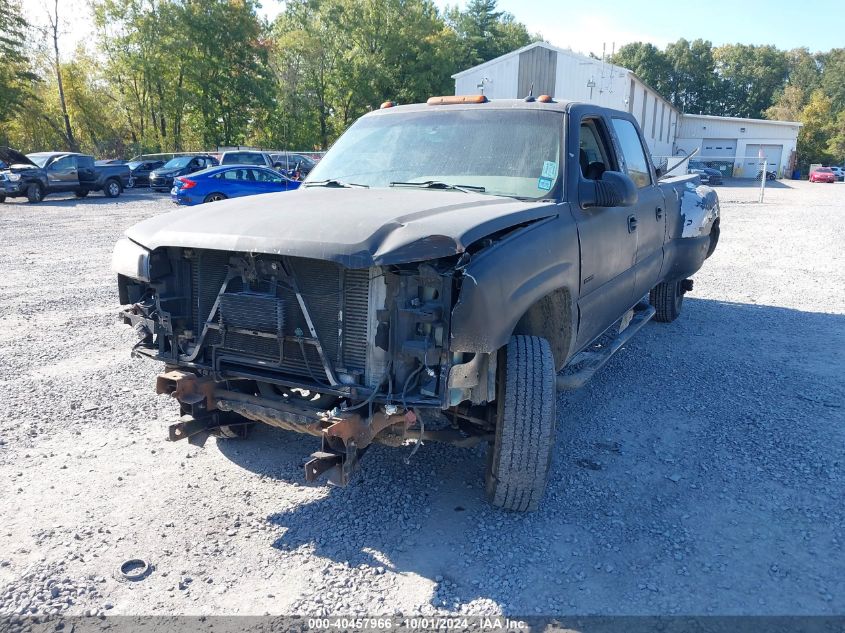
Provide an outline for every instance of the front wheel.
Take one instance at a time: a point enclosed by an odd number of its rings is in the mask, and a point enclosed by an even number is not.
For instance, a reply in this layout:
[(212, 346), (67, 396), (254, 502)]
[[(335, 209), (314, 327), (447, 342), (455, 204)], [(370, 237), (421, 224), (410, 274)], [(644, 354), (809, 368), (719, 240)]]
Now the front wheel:
[(78, 198), (82, 198), (86, 197), (89, 193), (90, 192), (86, 189), (82, 189), (75, 191), (75, 196)]
[(683, 299), (683, 291), (682, 280), (670, 282), (661, 282), (650, 291), (649, 296), (649, 301), (654, 308), (656, 312), (654, 317), (656, 321), (666, 323), (674, 321), (680, 315)]
[(105, 196), (111, 198), (115, 198), (119, 196), (121, 192), (121, 187), (118, 181), (113, 179), (109, 179), (106, 183), (104, 188), (104, 192)]
[(500, 353), (496, 397), (497, 414), (495, 440), (489, 451), (485, 485), (488, 498), (493, 505), (513, 511), (537, 511), (546, 488), (554, 443), (556, 412), (556, 376), (554, 360), (549, 342), (544, 338), (520, 335), (511, 337), (507, 347)]
[(37, 183), (31, 183), (27, 188), (26, 195), (28, 202), (33, 203), (40, 203), (43, 199), (44, 193), (43, 189), (41, 185)]

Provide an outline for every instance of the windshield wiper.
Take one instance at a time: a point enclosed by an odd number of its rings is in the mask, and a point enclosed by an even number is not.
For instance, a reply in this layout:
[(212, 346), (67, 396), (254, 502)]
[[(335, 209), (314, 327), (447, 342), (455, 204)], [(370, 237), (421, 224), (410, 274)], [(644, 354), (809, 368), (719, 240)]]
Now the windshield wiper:
[(327, 180), (307, 182), (303, 184), (304, 187), (317, 186), (341, 188), (347, 188), (356, 187), (369, 188), (368, 185), (353, 183), (349, 183), (335, 179), (325, 179)]
[(461, 191), (465, 193), (477, 192), (482, 193), (486, 191), (485, 187), (481, 186), (467, 185), (459, 185), (451, 184), (440, 181), (429, 180), (421, 182), (405, 182), (395, 181), (389, 183), (391, 187), (410, 187)]

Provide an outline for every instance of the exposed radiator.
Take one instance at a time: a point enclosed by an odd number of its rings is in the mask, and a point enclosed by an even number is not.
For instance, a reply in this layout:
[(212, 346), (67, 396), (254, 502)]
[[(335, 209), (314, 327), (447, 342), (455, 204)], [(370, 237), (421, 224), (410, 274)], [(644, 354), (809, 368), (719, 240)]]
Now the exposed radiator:
[[(280, 282), (273, 293), (265, 279), (257, 288), (245, 288), (240, 279), (232, 279), (213, 320), (225, 330), (225, 337), (217, 329), (209, 332), (202, 358), (211, 363), (213, 350), (217, 357), (238, 357), (243, 363), (276, 368), (285, 373), (303, 377), (315, 376), (325, 381), (322, 362), (315, 346), (289, 339), (282, 343), (271, 335), (279, 334), (289, 337), (310, 337), (309, 328), (293, 290)], [(297, 258), (286, 260), (292, 269), (323, 349), (336, 371), (363, 372), (366, 366), (368, 335), (369, 270), (348, 270), (335, 263)], [(226, 277), (230, 254), (216, 251), (197, 251), (191, 262), (193, 322), (196, 334), (201, 331)], [(242, 330), (252, 330), (272, 336), (253, 335)]]

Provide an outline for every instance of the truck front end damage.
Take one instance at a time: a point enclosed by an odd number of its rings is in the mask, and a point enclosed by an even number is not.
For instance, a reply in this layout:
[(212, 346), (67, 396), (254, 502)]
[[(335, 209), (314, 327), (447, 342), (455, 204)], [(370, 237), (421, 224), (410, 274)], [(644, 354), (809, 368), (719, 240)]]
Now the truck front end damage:
[(322, 438), (320, 449), (305, 466), (308, 481), (328, 471), (331, 482), (346, 484), (361, 456), (374, 441), (395, 446), (431, 440), (466, 446), (491, 439), (494, 427), (488, 403), (494, 390), (495, 354), (452, 354), (449, 344), (451, 312), (464, 277), (468, 253), (422, 262), (352, 268), (330, 261), (288, 256), (174, 247), (148, 250), (124, 237), (115, 249), (113, 266), (118, 273), (123, 320), (139, 333), (134, 353), (166, 363), (164, 372), (158, 376), (156, 392), (171, 394), (179, 403), (184, 418), (169, 429), (171, 440), (205, 437), (209, 432), (238, 436), (254, 421)]

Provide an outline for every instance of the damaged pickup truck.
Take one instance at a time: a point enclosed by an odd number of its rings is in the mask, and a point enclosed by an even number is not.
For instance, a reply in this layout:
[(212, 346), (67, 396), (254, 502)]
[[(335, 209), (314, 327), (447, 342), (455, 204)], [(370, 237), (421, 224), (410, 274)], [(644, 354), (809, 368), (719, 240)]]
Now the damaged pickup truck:
[(437, 97), (425, 104), (384, 107), (361, 118), (339, 139), (297, 192), (256, 196), (153, 217), (130, 228), (113, 250), (124, 320), (139, 333), (135, 353), (166, 363), (155, 388), (178, 399), (184, 417), (170, 428), (170, 438), (242, 437), (256, 421), (321, 438), (319, 448), (304, 467), (307, 481), (326, 473), (333, 482), (344, 485), (374, 441), (415, 451), (425, 440), (468, 446), (487, 442), (486, 491), (493, 505), (520, 511), (537, 509), (543, 495), (555, 446), (556, 391), (579, 388), (626, 340), (651, 319), (666, 322), (676, 319), (693, 275), (714, 251), (720, 233), (717, 194), (691, 176), (663, 179), (654, 167), (636, 122), (628, 113), (543, 97), (495, 101), (480, 97)]

